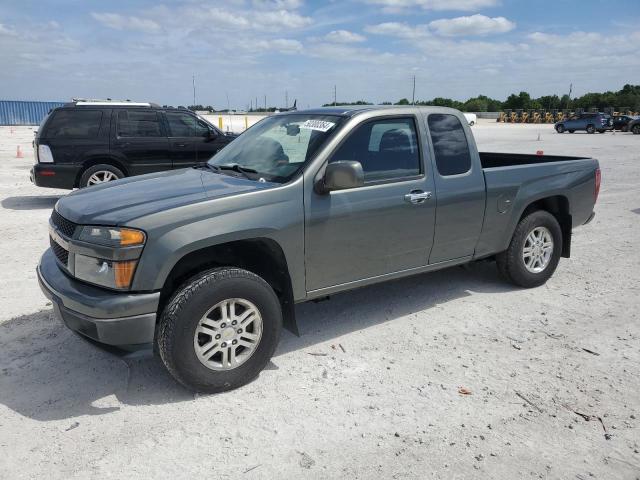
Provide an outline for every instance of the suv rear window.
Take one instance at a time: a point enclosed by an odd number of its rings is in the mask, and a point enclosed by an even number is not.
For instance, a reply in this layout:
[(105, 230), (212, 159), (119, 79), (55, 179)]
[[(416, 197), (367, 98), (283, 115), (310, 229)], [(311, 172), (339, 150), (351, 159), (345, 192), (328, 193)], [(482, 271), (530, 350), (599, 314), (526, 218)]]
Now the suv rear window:
[(56, 112), (48, 123), (46, 130), (46, 138), (92, 138), (97, 137), (101, 124), (103, 115), (102, 111), (96, 110), (89, 110), (85, 111), (77, 110), (62, 110)]
[(118, 112), (117, 131), (119, 137), (158, 137), (162, 136), (159, 117), (156, 111), (140, 111), (122, 110)]

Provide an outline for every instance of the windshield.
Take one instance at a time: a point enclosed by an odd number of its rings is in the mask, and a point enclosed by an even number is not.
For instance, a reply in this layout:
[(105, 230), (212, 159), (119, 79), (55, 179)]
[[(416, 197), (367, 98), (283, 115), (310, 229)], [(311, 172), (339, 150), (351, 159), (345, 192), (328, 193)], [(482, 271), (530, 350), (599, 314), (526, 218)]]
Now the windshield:
[(257, 180), (263, 178), (267, 181), (283, 183), (291, 179), (333, 133), (343, 117), (326, 115), (314, 115), (301, 113), (295, 114), (278, 115), (266, 118), (250, 128), (209, 160), (209, 165), (214, 167), (233, 166), (240, 170), (245, 169), (249, 176)]

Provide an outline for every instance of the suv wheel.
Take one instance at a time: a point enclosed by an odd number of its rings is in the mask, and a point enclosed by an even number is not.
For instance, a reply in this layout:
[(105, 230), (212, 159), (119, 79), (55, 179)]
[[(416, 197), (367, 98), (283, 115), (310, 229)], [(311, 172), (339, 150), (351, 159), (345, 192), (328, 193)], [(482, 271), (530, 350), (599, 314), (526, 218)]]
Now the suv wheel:
[(632, 131), (633, 134), (640, 134), (640, 124), (637, 124), (633, 126)]
[(280, 303), (272, 288), (263, 279), (248, 271), (236, 268), (217, 268), (203, 273), (191, 279), (178, 290), (164, 309), (159, 322), (157, 342), (161, 359), (173, 377), (190, 390), (208, 393), (215, 393), (233, 389), (244, 385), (256, 377), (269, 361), (278, 343), (282, 325), (282, 315)]
[(595, 129), (594, 125), (591, 124), (586, 127), (586, 132), (589, 134), (594, 134), (596, 130)]
[(561, 134), (564, 133), (565, 129), (563, 125), (561, 124), (559, 125), (557, 125), (556, 128), (557, 133)]
[(501, 273), (508, 281), (522, 287), (528, 288), (542, 285), (552, 276), (559, 262), (562, 249), (562, 234), (560, 226), (555, 217), (547, 211), (540, 210), (532, 213), (521, 220), (516, 228), (509, 246), (507, 250), (497, 255), (496, 259), (498, 268)]
[(122, 171), (112, 165), (104, 164), (100, 164), (88, 168), (83, 174), (79, 182), (80, 188), (87, 187), (111, 181), (117, 180), (125, 176)]

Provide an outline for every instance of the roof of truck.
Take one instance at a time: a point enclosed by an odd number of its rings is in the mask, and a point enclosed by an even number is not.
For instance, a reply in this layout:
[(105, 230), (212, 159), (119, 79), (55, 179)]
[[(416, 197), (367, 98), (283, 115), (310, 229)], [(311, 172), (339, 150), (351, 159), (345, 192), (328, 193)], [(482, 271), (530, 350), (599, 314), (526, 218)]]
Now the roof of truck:
[(303, 110), (288, 112), (282, 112), (281, 115), (290, 114), (309, 114), (346, 116), (350, 117), (362, 112), (393, 110), (401, 110), (405, 109), (410, 110), (426, 110), (434, 112), (457, 112), (457, 110), (446, 107), (430, 106), (400, 105), (346, 105), (344, 106), (339, 106), (321, 107)]

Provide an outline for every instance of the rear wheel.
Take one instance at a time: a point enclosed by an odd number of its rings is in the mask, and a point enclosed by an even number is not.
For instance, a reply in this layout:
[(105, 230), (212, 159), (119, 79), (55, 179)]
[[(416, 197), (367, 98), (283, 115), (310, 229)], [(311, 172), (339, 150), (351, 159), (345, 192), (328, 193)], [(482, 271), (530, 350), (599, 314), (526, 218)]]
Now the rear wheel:
[(175, 379), (189, 389), (209, 393), (221, 392), (242, 386), (256, 377), (269, 361), (278, 343), (282, 324), (282, 314), (279, 300), (273, 290), (263, 279), (248, 271), (235, 268), (218, 268), (203, 273), (193, 278), (180, 288), (164, 309), (158, 327), (158, 348), (162, 361)]
[(559, 224), (555, 217), (547, 211), (539, 210), (528, 215), (520, 221), (514, 233), (508, 249), (504, 252), (500, 253), (496, 258), (498, 269), (505, 278), (516, 285), (527, 288), (539, 286), (545, 283), (554, 272), (558, 264), (562, 249), (562, 232)]
[(561, 124), (559, 125), (557, 125), (556, 128), (557, 133), (561, 134), (564, 133), (565, 129), (563, 125)]
[(83, 173), (79, 182), (80, 188), (87, 187), (124, 178), (124, 173), (114, 166), (107, 164), (99, 164), (89, 168)]
[(591, 124), (586, 127), (586, 132), (589, 134), (594, 134), (596, 130), (594, 125), (591, 125)]

